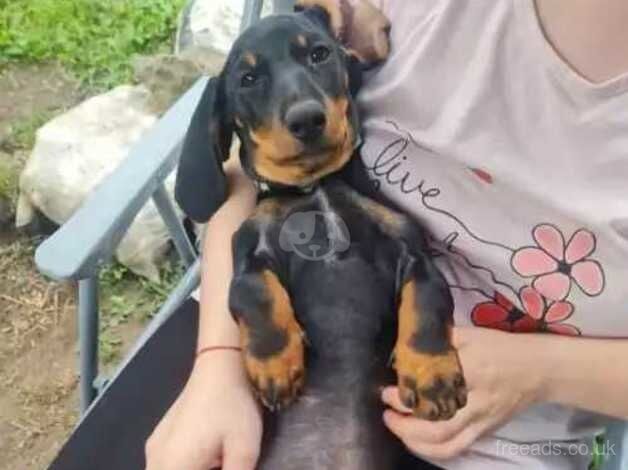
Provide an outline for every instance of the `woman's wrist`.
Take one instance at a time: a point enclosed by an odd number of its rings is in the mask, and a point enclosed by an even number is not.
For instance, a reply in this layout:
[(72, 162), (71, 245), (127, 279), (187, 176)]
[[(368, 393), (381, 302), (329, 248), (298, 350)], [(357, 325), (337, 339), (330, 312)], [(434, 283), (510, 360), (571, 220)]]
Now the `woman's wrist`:
[[(511, 334), (509, 341), (512, 347), (512, 352), (509, 356), (511, 360), (516, 356), (517, 360), (516, 367), (513, 367), (515, 376), (513, 379), (520, 381), (520, 388), (527, 398), (530, 403), (538, 403), (547, 401), (548, 393), (549, 379), (552, 372), (548, 357), (550, 353), (553, 338), (549, 335), (541, 334)], [(505, 367), (510, 367), (507, 363)]]
[(238, 327), (227, 308), (223, 306), (219, 308), (213, 308), (210, 304), (206, 309), (201, 306), (201, 321), (199, 327), (200, 329), (197, 342), (197, 350), (204, 347), (219, 345), (229, 345), (238, 346), (240, 342), (240, 335)]
[(225, 383), (248, 386), (248, 381), (245, 371), (241, 352), (233, 350), (221, 350), (210, 353), (198, 355), (195, 360), (192, 372), (199, 380), (214, 384), (218, 381)]
[(568, 352), (571, 348), (574, 338), (563, 337), (558, 335), (537, 333), (530, 335), (529, 342), (525, 343), (522, 351), (528, 362), (526, 369), (529, 371), (527, 375), (533, 390), (534, 402), (557, 402), (559, 398), (556, 393), (556, 388), (562, 386), (557, 382), (557, 378), (565, 373), (565, 369), (571, 369), (570, 359)]
[(594, 362), (594, 357), (587, 357), (590, 344), (592, 340), (585, 340), (578, 338), (555, 335), (544, 335), (542, 345), (543, 360), (539, 362), (537, 369), (540, 378), (539, 401), (570, 404), (571, 397), (565, 395), (565, 391), (571, 388), (578, 389), (590, 380), (594, 381), (596, 379), (587, 373), (588, 366)]
[(628, 364), (617, 359), (628, 356), (628, 340), (572, 337), (549, 334), (520, 334), (509, 343), (514, 354), (508, 353), (505, 367), (511, 362), (518, 361), (519, 365), (511, 369), (507, 380), (517, 380), (519, 389), (534, 403), (547, 402), (570, 406), (624, 419), (628, 417), (628, 404), (625, 398), (628, 388)]

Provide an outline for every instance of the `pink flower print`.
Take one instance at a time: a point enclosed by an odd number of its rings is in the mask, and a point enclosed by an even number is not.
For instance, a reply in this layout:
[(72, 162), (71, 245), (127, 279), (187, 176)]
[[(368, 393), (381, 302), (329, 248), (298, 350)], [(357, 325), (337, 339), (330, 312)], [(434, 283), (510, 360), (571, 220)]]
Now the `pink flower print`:
[(531, 285), (545, 297), (554, 301), (564, 300), (568, 295), (571, 289), (572, 281), (588, 296), (598, 296), (604, 289), (604, 272), (599, 262), (587, 258), (596, 250), (596, 243), (595, 236), (589, 231), (585, 229), (580, 229), (573, 234), (569, 241), (565, 243), (562, 233), (555, 227), (549, 224), (541, 224), (534, 228), (533, 237), (537, 246), (524, 247), (516, 250), (511, 259), (513, 270), (523, 277), (535, 277)]
[(566, 335), (577, 336), (581, 334), (579, 329), (572, 325), (563, 322), (571, 317), (574, 311), (574, 307), (571, 303), (564, 301), (559, 301), (551, 303), (547, 305), (545, 300), (537, 290), (531, 287), (527, 286), (522, 288), (519, 295), (521, 303), (527, 315), (535, 320), (539, 326), (539, 331), (543, 331)]

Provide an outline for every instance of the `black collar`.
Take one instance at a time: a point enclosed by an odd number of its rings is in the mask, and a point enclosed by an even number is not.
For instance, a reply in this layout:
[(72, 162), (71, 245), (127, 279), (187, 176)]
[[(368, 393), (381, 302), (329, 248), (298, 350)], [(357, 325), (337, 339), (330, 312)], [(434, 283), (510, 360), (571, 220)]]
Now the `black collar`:
[(315, 190), (318, 185), (319, 181), (314, 182), (310, 185), (302, 187), (298, 186), (293, 186), (274, 183), (262, 180), (256, 179), (254, 183), (258, 191), (258, 198), (261, 199), (272, 196), (301, 196), (310, 194)]
[[(307, 186), (298, 186), (286, 185), (279, 183), (270, 182), (262, 178), (254, 172), (249, 173), (258, 191), (258, 199), (263, 199), (272, 196), (302, 196), (310, 194), (315, 190), (322, 180), (330, 176), (329, 174)], [(354, 152), (360, 149), (362, 145), (362, 139), (359, 133), (354, 144)], [(341, 173), (346, 166), (334, 173)]]

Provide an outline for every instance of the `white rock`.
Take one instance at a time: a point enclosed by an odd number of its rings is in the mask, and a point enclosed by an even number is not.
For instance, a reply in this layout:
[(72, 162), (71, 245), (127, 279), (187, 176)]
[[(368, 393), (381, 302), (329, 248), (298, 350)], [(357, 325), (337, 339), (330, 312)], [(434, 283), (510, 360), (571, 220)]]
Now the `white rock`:
[[(126, 158), (131, 147), (157, 121), (157, 116), (148, 110), (149, 91), (141, 86), (121, 86), (102, 95), (91, 98), (64, 114), (45, 124), (37, 133), (36, 144), (20, 178), (20, 193), (15, 224), (19, 227), (30, 223), (35, 208), (59, 225), (67, 221), (81, 205), (91, 191)], [(116, 251), (117, 259), (136, 273), (154, 280), (159, 278), (157, 262), (167, 252), (169, 240), (168, 231), (151, 200), (140, 212)], [(166, 180), (168, 190), (172, 196), (174, 183), (174, 173)]]
[[(245, 0), (190, 0), (182, 14), (176, 44), (176, 52), (179, 53), (189, 48), (196, 47), (212, 49), (227, 54), (233, 42), (238, 35), (244, 8)], [(272, 13), (272, 1), (266, 0), (262, 12), (263, 16)]]

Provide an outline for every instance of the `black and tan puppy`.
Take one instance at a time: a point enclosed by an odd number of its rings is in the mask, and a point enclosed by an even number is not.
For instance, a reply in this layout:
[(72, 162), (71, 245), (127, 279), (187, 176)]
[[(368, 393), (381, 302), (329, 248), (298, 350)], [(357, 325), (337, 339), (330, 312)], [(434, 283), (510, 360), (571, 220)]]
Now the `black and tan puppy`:
[(177, 199), (190, 217), (205, 222), (226, 198), (226, 184), (222, 168), (235, 132), (241, 141), (240, 159), (245, 170), (260, 186), (260, 201), (254, 214), (242, 226), (233, 239), (234, 273), (230, 295), (230, 308), (239, 325), (246, 369), (262, 402), (275, 413), (268, 413), (260, 468), (272, 470), (398, 470), (401, 447), (383, 426), (378, 389), (391, 381), (388, 361), (392, 354), (402, 400), (417, 416), (433, 420), (450, 418), (466, 401), (466, 391), (457, 355), (450, 343), (453, 304), (444, 280), (426, 254), (422, 231), (413, 220), (356, 192), (338, 172), (350, 161), (359, 141), (358, 113), (352, 96), (359, 87), (363, 56), (348, 53), (339, 43), (343, 17), (332, 1), (302, 1), (297, 13), (266, 18), (244, 32), (236, 42), (219, 77), (211, 79), (195, 115), (183, 149), (177, 184)]

